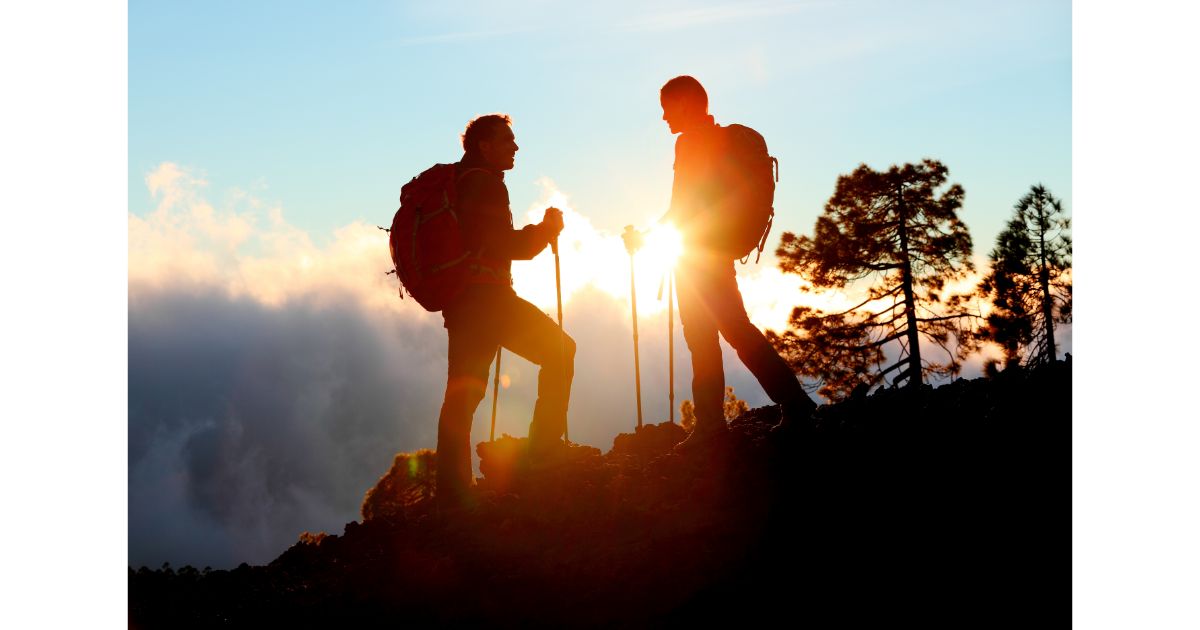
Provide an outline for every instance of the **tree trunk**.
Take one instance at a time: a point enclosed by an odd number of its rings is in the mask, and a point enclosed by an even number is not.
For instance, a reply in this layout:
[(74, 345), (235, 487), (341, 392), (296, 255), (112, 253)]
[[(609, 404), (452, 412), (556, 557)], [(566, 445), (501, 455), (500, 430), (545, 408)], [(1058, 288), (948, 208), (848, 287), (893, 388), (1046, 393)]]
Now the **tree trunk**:
[(900, 221), (899, 226), (900, 247), (902, 259), (902, 285), (904, 297), (909, 353), (908, 359), (909, 365), (907, 369), (908, 377), (907, 386), (911, 389), (919, 388), (922, 383), (922, 376), (918, 325), (915, 307), (915, 296), (913, 288), (913, 277), (908, 247), (907, 222), (906, 210), (901, 187), (897, 189)]
[(1039, 282), (1041, 290), (1045, 340), (1044, 357), (1047, 363), (1053, 363), (1056, 359), (1056, 351), (1054, 339), (1053, 298), (1050, 288), (1049, 278), (1050, 274), (1047, 262), (1045, 235), (1048, 229), (1049, 222), (1045, 214), (1044, 205), (1041, 199), (1037, 201), (1039, 249)]

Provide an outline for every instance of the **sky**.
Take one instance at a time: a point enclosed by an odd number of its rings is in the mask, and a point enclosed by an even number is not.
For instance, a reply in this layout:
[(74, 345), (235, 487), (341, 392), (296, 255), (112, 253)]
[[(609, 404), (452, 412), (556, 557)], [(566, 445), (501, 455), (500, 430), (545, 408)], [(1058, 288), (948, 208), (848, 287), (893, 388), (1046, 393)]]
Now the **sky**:
[[(124, 627), (128, 622), (126, 566), (270, 557), (272, 543), (323, 526), (317, 518), (350, 520), (357, 505), (322, 511), (321, 501), (276, 501), (279, 518), (266, 519), (238, 507), (295, 477), (293, 495), (336, 497), (339, 483), (359, 494), (386, 468), (372, 460), (341, 480), (314, 480), (314, 473), (337, 469), (337, 451), (312, 451), (316, 420), (287, 435), (270, 421), (205, 436), (187, 423), (229, 427), (229, 413), (252, 417), (243, 375), (325, 369), (325, 375), (347, 372), (318, 365), (326, 350), (287, 329), (322, 330), (360, 344), (376, 321), (400, 330), (412, 325), (344, 299), (333, 314), (317, 300), (346, 295), (314, 283), (302, 308), (233, 294), (229, 270), (139, 288), (134, 228), (163, 202), (167, 187), (151, 193), (148, 177), (178, 168), (205, 181), (198, 198), (229, 216), (229, 205), (254, 193), (261, 227), (298, 225), (305, 239), (328, 246), (353, 215), (378, 224), (412, 166), (396, 164), (423, 134), (436, 141), (413, 165), (456, 158), (456, 130), (473, 114), (502, 108), (517, 116), (521, 169), (537, 158), (551, 165), (510, 180), (518, 215), (544, 194), (535, 171), (554, 178), (600, 230), (622, 225), (620, 216), (599, 223), (600, 206), (586, 196), (608, 193), (613, 183), (592, 160), (578, 180), (565, 180), (566, 159), (577, 157), (581, 134), (607, 139), (573, 116), (549, 131), (527, 126), (595, 102), (596, 91), (562, 92), (565, 83), (593, 86), (576, 75), (583, 54), (542, 57), (574, 63), (559, 76), (529, 75), (498, 50), (551, 45), (552, 36), (572, 24), (564, 40), (591, 54), (590, 70), (616, 68), (628, 98), (604, 96), (600, 121), (636, 119), (639, 154), (670, 150), (652, 103), (632, 98), (680, 71), (698, 75), (714, 96), (717, 116), (763, 129), (785, 169), (779, 195), (808, 196), (786, 229), (808, 229), (837, 175), (863, 159), (877, 167), (924, 152), (931, 138), (956, 138), (980, 156), (1006, 154), (983, 174), (1012, 181), (981, 206), (987, 184), (969, 173), (972, 161), (937, 151), (968, 192), (964, 215), (980, 252), (994, 235), (1004, 212), (1035, 177), (1083, 213), (1075, 217), (1076, 354), (1072, 421), (1072, 609), (1081, 628), (1195, 627), (1200, 518), (1192, 481), (1200, 475), (1188, 336), (1175, 322), (1200, 216), (1185, 186), (1195, 178), (1193, 148), (1200, 140), (1200, 101), (1194, 83), (1196, 7), (1172, 1), (1012, 4), (830, 3), (842, 19), (813, 20), (814, 5), (756, 5), (741, 19), (717, 3), (697, 3), (675, 23), (654, 19), (686, 5), (646, 6), (619, 18), (576, 14), (551, 4), (508, 3), (501, 17), (461, 3), (443, 15), (416, 15), (404, 5), (355, 5), (318, 20), (351, 42), (444, 45), (356, 59), (335, 77), (362, 66), (396, 68), (400, 56), (436, 66), (462, 50), (504, 98), (529, 101), (522, 110), (497, 97), (449, 111), (470, 88), (446, 79), (451, 95), (432, 97), (382, 76), (357, 83), (416, 94), (386, 105), (388, 117), (334, 153), (313, 152), (289, 168), (320, 164), (323, 171), (283, 182), (271, 168), (314, 143), (311, 138), (265, 157), (260, 132), (329, 90), (296, 95), (286, 75), (266, 71), (327, 40), (298, 29), (297, 5), (254, 4), (270, 17), (256, 21), (214, 2), (168, 29), (158, 5), (51, 0), (6, 5), (0, 35), (7, 98), (0, 100), (0, 195), (6, 209), (0, 234), (0, 273), (5, 284), (3, 398), (6, 438), (0, 442), (0, 486), (6, 501), (0, 532), (10, 542), (3, 571), (11, 594), (0, 616), (13, 627), (53, 621), (65, 626)], [(189, 476), (216, 465), (213, 435), (223, 436), (235, 454), (281, 438), (305, 469), (273, 456), (278, 472), (255, 486), (235, 474)], [(344, 162), (354, 174), (377, 165), (378, 190), (338, 185), (329, 197), (366, 194), (370, 207), (316, 203), (309, 181), (324, 182)], [(1066, 185), (1029, 160), (1063, 163), (1035, 139), (1068, 132), (1073, 151)], [(761, 48), (767, 80), (754, 85), (744, 32), (766, 33), (776, 26), (793, 35)], [(956, 85), (995, 75), (969, 99), (959, 90), (924, 104), (905, 85)], [(916, 61), (893, 41), (926, 42), (932, 63), (897, 76), (885, 71)], [(331, 126), (328, 109), (308, 114), (322, 125), (275, 127), (273, 142)], [(299, 347), (313, 365), (258, 358), (269, 345)], [(787, 68), (825, 68), (821, 85), (781, 80)], [(418, 110), (429, 125), (387, 129), (401, 109)], [(645, 42), (635, 63), (603, 64), (639, 37)], [(641, 182), (665, 199), (665, 174), (645, 174)], [(149, 427), (135, 407), (173, 409)], [(222, 504), (218, 484), (254, 486)], [(179, 390), (136, 388), (151, 374)], [(1061, 107), (1061, 125), (1026, 113)], [(408, 354), (357, 360), (368, 365), (408, 361)], [(811, 121), (794, 140), (776, 127)], [(905, 93), (912, 104), (901, 117), (886, 116), (898, 104)], [(766, 111), (801, 111), (812, 119), (767, 116)], [(610, 207), (638, 221), (648, 210)], [(279, 209), (286, 221), (275, 225), (264, 207)], [(855, 54), (886, 37), (882, 52)], [(579, 24), (610, 36), (583, 38)], [(755, 388), (742, 380), (737, 393), (750, 399)], [(684, 51), (680, 39), (710, 38)], [(396, 156), (385, 165), (359, 155)], [(386, 11), (402, 20), (363, 19)], [(229, 522), (274, 523), (256, 530)], [(410, 385), (388, 378), (373, 388)], [(1029, 62), (1050, 49), (1052, 63)], [(524, 144), (540, 132), (544, 147)], [(389, 34), (364, 39), (372, 26)], [(969, 61), (972, 72), (947, 73)], [(779, 54), (804, 47), (810, 55)]]
[(204, 174), (219, 202), (232, 189), (251, 191), (283, 208), (288, 221), (323, 243), (340, 227), (355, 220), (382, 223), (390, 217), (400, 184), (433, 162), (457, 160), (464, 124), (475, 115), (500, 111), (511, 114), (521, 153), (508, 179), (513, 208), (524, 209), (539, 197), (538, 179), (549, 176), (601, 230), (646, 224), (663, 212), (669, 196), (673, 139), (661, 118), (657, 89), (672, 76), (691, 73), (706, 86), (717, 122), (746, 124), (762, 132), (782, 166), (777, 202), (782, 230), (809, 231), (838, 177), (864, 162), (876, 168), (932, 157), (943, 161), (967, 192), (963, 215), (982, 250), (990, 245), (1014, 203), (1031, 184), (1041, 181), (1070, 207), (1071, 4), (1041, 0), (1030, 2), (790, 2), (692, 3), (616, 2), (588, 4), (543, 2), (357, 3), (349, 7), (310, 2), (131, 3), (129, 13), (129, 211), (144, 215), (156, 205), (144, 186), (145, 175), (167, 161)]
[[(648, 226), (665, 211), (669, 198), (674, 138), (661, 118), (657, 89), (674, 75), (692, 74), (706, 86), (717, 122), (749, 124), (763, 134), (780, 165), (775, 232), (809, 233), (837, 179), (863, 162), (877, 169), (932, 156), (967, 190), (962, 211), (981, 263), (1018, 199), (1035, 183), (1044, 183), (1072, 214), (1072, 11), (1068, 2), (857, 2), (625, 3), (295, 3), (129, 3), (128, 25), (128, 419), (129, 565), (221, 567), (269, 562), (306, 530), (339, 533), (396, 452), (434, 447), (445, 369), (445, 334), (439, 317), (397, 297), (380, 226), (391, 222), (400, 186), (427, 166), (460, 158), (459, 135), (470, 118), (491, 111), (511, 114), (520, 151), (506, 178), (516, 225), (537, 221), (547, 204), (567, 210), (562, 259), (565, 327), (579, 341), (570, 438), (605, 449), (635, 422), (628, 260), (618, 238), (624, 225)], [(667, 420), (667, 303), (656, 294), (667, 263), (647, 254), (637, 261), (643, 388), (647, 421)], [(801, 279), (780, 273), (769, 252), (760, 263), (738, 268), (750, 318), (761, 327), (781, 330), (793, 305), (850, 306), (852, 293), (800, 294)], [(514, 357), (506, 361), (497, 432), (524, 435), (536, 392), (536, 367)], [(514, 267), (517, 292), (553, 314), (553, 263), (548, 253)], [(765, 394), (725, 345), (726, 379), (752, 406), (770, 403)], [(676, 325), (676, 403), (690, 397), (687, 350)], [(473, 441), (486, 440), (489, 404), (476, 414)], [(1071, 351), (1070, 328), (1059, 335), (1063, 350)], [(980, 357), (963, 374), (979, 375)]]

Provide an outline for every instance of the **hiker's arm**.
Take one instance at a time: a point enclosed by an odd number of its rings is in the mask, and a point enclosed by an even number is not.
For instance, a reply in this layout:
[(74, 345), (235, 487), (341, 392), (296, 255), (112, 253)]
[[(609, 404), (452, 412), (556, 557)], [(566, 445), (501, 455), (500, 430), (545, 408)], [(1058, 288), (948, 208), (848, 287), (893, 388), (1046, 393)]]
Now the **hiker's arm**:
[(686, 221), (687, 210), (685, 210), (687, 193), (685, 189), (684, 179), (677, 170), (676, 172), (673, 181), (670, 203), (667, 212), (656, 223), (661, 224), (668, 223), (678, 228), (683, 226)]
[(658, 220), (658, 224), (670, 224), (684, 236), (686, 242), (704, 242), (707, 237), (709, 218), (712, 209), (708, 207), (703, 191), (706, 187), (703, 156), (695, 142), (681, 136), (676, 143), (674, 169), (671, 197), (667, 212)]
[(517, 260), (530, 260), (539, 254), (549, 243), (549, 231), (542, 223), (524, 226), (521, 230), (513, 230), (510, 226), (496, 231), (488, 251), (488, 256)]

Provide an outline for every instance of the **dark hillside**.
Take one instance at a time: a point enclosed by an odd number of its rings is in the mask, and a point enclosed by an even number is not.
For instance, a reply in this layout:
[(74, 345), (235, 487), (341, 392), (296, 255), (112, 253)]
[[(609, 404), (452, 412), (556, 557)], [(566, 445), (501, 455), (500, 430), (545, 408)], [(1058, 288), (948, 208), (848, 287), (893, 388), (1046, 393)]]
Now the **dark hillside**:
[(268, 565), (219, 571), (129, 569), (131, 627), (365, 627), (485, 622), (507, 625), (663, 625), (723, 622), (858, 627), (864, 622), (962, 628), (1001, 623), (1026, 627), (1067, 624), (1070, 618), (1071, 364), (1069, 359), (1028, 372), (1011, 370), (997, 376), (914, 391), (885, 391), (822, 409), (810, 434), (778, 438), (767, 431), (779, 415), (773, 406), (751, 410), (733, 421), (731, 442), (705, 456), (680, 457), (669, 450), (684, 434), (677, 425), (648, 425), (637, 433), (618, 436), (608, 453), (580, 445), (555, 468), (524, 470), (520, 454), (524, 441), (508, 437), (478, 446), (482, 461), (478, 508), (447, 519), (432, 512), (425, 481), (435, 460), (428, 454), (403, 458), (372, 492), (365, 521), (348, 523), (342, 535), (306, 536)]

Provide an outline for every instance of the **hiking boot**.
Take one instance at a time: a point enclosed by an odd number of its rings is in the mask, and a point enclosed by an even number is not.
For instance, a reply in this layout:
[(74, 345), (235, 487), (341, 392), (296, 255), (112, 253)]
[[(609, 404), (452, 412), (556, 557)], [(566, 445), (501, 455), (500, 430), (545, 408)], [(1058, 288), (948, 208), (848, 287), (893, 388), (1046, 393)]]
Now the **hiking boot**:
[(523, 459), (519, 465), (519, 474), (528, 475), (538, 475), (555, 470), (569, 463), (571, 454), (569, 444), (562, 440), (555, 440), (542, 443), (531, 443)]
[(556, 439), (537, 442), (530, 440), (528, 448), (528, 458), (535, 460), (551, 460), (565, 458), (569, 453), (570, 447), (569, 443), (561, 439)]
[(698, 423), (691, 433), (682, 441), (673, 447), (673, 452), (682, 455), (702, 451), (725, 442), (729, 434), (729, 431), (723, 420), (719, 423), (703, 424)]

